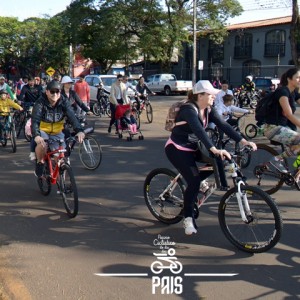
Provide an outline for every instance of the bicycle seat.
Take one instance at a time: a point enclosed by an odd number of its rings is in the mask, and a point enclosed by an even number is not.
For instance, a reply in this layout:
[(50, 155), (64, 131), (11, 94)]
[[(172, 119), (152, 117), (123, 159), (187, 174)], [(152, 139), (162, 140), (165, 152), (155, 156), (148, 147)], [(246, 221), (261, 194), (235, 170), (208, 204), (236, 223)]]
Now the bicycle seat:
[(270, 140), (270, 144), (276, 146), (284, 146), (284, 144), (273, 140)]

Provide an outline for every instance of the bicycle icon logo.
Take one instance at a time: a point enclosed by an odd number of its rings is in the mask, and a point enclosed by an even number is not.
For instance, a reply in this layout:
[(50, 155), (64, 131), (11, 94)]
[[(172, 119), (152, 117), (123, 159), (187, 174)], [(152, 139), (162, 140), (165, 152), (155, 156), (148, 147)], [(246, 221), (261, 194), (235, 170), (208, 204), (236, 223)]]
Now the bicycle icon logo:
[[(171, 248), (169, 249), (168, 249), (167, 253), (153, 253), (157, 258), (157, 260), (152, 263), (151, 266), (151, 271), (155, 274), (160, 274), (164, 269), (168, 269), (174, 274), (179, 274), (182, 270), (182, 264), (178, 261), (176, 256), (174, 256), (176, 252), (175, 249)], [(168, 265), (164, 265), (164, 262), (170, 263)]]

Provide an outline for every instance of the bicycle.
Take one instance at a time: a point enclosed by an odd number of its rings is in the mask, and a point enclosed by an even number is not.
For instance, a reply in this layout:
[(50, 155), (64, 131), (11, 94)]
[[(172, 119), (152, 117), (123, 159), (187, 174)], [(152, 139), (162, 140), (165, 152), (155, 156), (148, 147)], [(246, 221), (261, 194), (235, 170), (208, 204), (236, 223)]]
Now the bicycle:
[(12, 151), (14, 154), (17, 150), (16, 139), (16, 134), (15, 125), (12, 118), (10, 114), (2, 117), (4, 117), (4, 122), (2, 132), (2, 136), (1, 143), (3, 147), (5, 147), (7, 146), (7, 142), (10, 141), (11, 143)]
[[(283, 227), (280, 212), (277, 205), (268, 194), (256, 187), (247, 185), (246, 180), (237, 164), (231, 159), (228, 170), (231, 174), (234, 186), (224, 194), (219, 203), (218, 208), (218, 214), (219, 224), (225, 236), (234, 246), (243, 251), (250, 253), (259, 253), (267, 251), (276, 245), (280, 239)], [(180, 222), (183, 218), (183, 197), (185, 189), (185, 185), (181, 174), (176, 174), (172, 170), (165, 168), (159, 168), (151, 171), (147, 176), (144, 182), (144, 196), (147, 207), (153, 216), (161, 222), (167, 224), (174, 224)], [(213, 170), (215, 176), (216, 186), (220, 188), (220, 183), (216, 161), (213, 159), (211, 164), (199, 167), (199, 172), (209, 171)], [(198, 218), (199, 214), (199, 210), (205, 201), (200, 201), (194, 205), (194, 217)]]
[[(137, 126), (138, 130), (140, 127), (140, 116), (145, 109), (146, 113), (146, 116), (149, 123), (152, 123), (153, 121), (153, 110), (148, 94), (144, 94), (142, 98), (141, 98), (138, 96), (136, 96), (136, 98), (134, 102), (133, 103), (133, 108), (135, 108), (137, 113), (136, 112)], [(137, 102), (138, 100), (140, 104), (138, 110), (138, 106)]]
[[(102, 149), (100, 145), (97, 140), (93, 137), (89, 135), (89, 134), (93, 133), (94, 129), (93, 127), (92, 127), (84, 129), (84, 133), (86, 134), (84, 139), (82, 143), (79, 144), (79, 146), (78, 151), (80, 160), (84, 167), (89, 170), (93, 170), (97, 169), (100, 165), (102, 160)], [(66, 140), (67, 150), (67, 156), (69, 157), (73, 151), (77, 141), (76, 139), (68, 139)]]
[[(69, 217), (74, 218), (78, 213), (78, 195), (76, 183), (74, 175), (71, 167), (65, 154), (66, 150), (63, 146), (65, 140), (58, 140), (59, 144), (58, 149), (52, 151), (48, 148), (44, 158), (44, 162), (45, 160), (43, 175), (37, 179), (37, 182), (40, 190), (43, 195), (46, 196), (50, 194), (52, 187), (56, 183), (58, 191), (62, 198), (64, 206)], [(70, 139), (76, 139), (71, 137)]]
[(16, 111), (13, 116), (14, 124), (15, 122), (16, 131), (16, 135), (19, 139), (19, 137), (22, 131), (23, 133), (25, 138), (28, 142), (31, 140), (31, 136), (26, 133), (25, 127), (27, 122), (31, 117), (32, 108), (33, 104), (31, 103), (23, 103), (22, 107), (24, 108), (23, 111)]
[[(85, 137), (82, 143), (79, 144), (78, 151), (80, 160), (83, 165), (86, 169), (93, 170), (97, 169), (100, 165), (102, 160), (102, 149), (100, 145), (96, 139), (90, 135), (94, 132), (94, 126), (92, 126), (84, 129)], [(77, 141), (76, 139), (70, 139), (69, 141), (67, 137), (66, 142), (67, 156), (69, 157), (73, 151)], [(70, 130), (73, 126), (67, 120), (65, 124), (64, 132), (66, 136), (75, 136), (75, 133), (70, 134)], [(76, 115), (76, 117), (83, 127), (84, 127), (86, 123), (85, 120), (85, 116), (81, 115)]]
[(98, 89), (97, 98), (97, 102), (95, 103), (94, 104), (92, 108), (93, 113), (97, 116), (105, 115), (106, 114), (109, 118), (111, 115), (109, 99), (108, 94), (109, 96), (109, 92), (104, 89), (103, 87), (99, 87)]
[(255, 125), (257, 124), (249, 123), (245, 128), (245, 136), (250, 139), (252, 139), (258, 136), (262, 136), (264, 135), (264, 131), (263, 127), (259, 126)]
[[(265, 144), (257, 144), (257, 149), (256, 153), (253, 158), (253, 163), (251, 163), (248, 173), (246, 175), (251, 184), (257, 185), (263, 190), (270, 195), (275, 193), (285, 184), (290, 187), (294, 187), (298, 190), (300, 190), (300, 165), (293, 168), (291, 166), (292, 163), (290, 161), (294, 158), (284, 159), (283, 158), (285, 167), (287, 171), (286, 173), (281, 172), (274, 167), (270, 164), (270, 160), (275, 156), (277, 156), (285, 150), (285, 145), (274, 141), (269, 141), (273, 147)], [(279, 146), (281, 151), (277, 151), (273, 146)]]
[[(230, 137), (221, 135), (217, 127), (214, 128), (216, 129), (208, 128), (205, 129), (207, 134), (212, 141), (215, 146), (220, 149), (225, 149), (229, 151), (236, 159), (237, 163), (239, 164), (241, 168), (245, 168), (248, 167), (251, 161), (251, 151), (249, 151), (249, 148), (245, 147), (241, 147), (240, 143), (232, 141)], [(242, 118), (248, 115), (248, 113), (246, 113), (238, 117), (236, 117), (237, 121), (237, 125), (234, 125), (233, 128), (236, 131), (240, 133), (243, 138), (247, 139), (245, 135), (241, 132), (240, 127), (240, 123)], [(232, 146), (233, 143), (233, 148)]]

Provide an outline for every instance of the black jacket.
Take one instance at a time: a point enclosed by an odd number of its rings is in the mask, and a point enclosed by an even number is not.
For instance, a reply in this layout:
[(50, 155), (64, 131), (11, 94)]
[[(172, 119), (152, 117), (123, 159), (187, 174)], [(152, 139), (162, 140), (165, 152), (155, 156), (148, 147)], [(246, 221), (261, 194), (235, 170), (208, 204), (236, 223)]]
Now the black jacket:
[(79, 107), (86, 112), (90, 111), (89, 110), (89, 109), (81, 100), (78, 95), (74, 90), (70, 90), (69, 93), (69, 98), (66, 94), (63, 88), (61, 91), (61, 95), (68, 99), (71, 105), (75, 112), (77, 108), (77, 106)]
[(42, 94), (42, 87), (39, 85), (35, 85), (32, 87), (31, 87), (28, 85), (24, 85), (21, 91), (20, 98), (21, 101), (25, 101), (24, 102), (33, 104)]
[(46, 95), (47, 94), (43, 94), (35, 103), (33, 108), (32, 117), (32, 131), (33, 137), (40, 136), (40, 131), (42, 130), (49, 134), (57, 134), (62, 132), (65, 120), (64, 120), (66, 116), (72, 125), (76, 133), (79, 132), (83, 132), (83, 129), (75, 115), (73, 110), (68, 100), (62, 95), (54, 107), (51, 106)]
[[(172, 141), (181, 146), (195, 150), (197, 149), (197, 143), (199, 139), (208, 150), (214, 146), (212, 142), (206, 133), (204, 128), (203, 121), (198, 114), (199, 109), (198, 106), (190, 103), (191, 104), (185, 104), (181, 106), (177, 116), (176, 117), (175, 122), (186, 121), (188, 124), (179, 125), (175, 126), (172, 131), (171, 136)], [(205, 112), (207, 118), (206, 122), (212, 122), (216, 124), (216, 126), (237, 142), (242, 141), (242, 136), (232, 128), (229, 124), (220, 117), (215, 108), (211, 108), (210, 110), (206, 109)]]

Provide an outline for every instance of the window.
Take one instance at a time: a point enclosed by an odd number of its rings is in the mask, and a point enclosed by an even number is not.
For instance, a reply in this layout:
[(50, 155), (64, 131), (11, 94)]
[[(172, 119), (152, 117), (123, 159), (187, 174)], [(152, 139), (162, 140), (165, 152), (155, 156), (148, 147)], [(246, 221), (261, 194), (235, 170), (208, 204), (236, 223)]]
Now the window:
[(94, 77), (89, 77), (88, 75), (85, 79), (86, 82), (91, 86), (92, 86), (93, 78)]
[(224, 59), (224, 45), (222, 44), (217, 44), (210, 40), (209, 42), (208, 55), (208, 60), (213, 61), (219, 61)]
[(264, 56), (269, 57), (277, 57), (278, 55), (281, 57), (285, 55), (285, 31), (283, 30), (274, 30), (267, 32), (265, 38), (265, 45)]
[(259, 77), (261, 73), (261, 62), (257, 60), (248, 60), (250, 61), (245, 61), (243, 64), (243, 78), (244, 78), (248, 75), (252, 75), (254, 77)]
[(236, 36), (235, 38), (234, 57), (234, 58), (238, 59), (239, 58), (251, 58), (252, 56), (252, 34), (246, 33), (241, 33), (241, 34)]
[(219, 63), (213, 63), (210, 67), (211, 79), (213, 80), (217, 78), (217, 79), (221, 79), (223, 76), (223, 64)]

